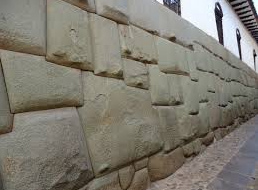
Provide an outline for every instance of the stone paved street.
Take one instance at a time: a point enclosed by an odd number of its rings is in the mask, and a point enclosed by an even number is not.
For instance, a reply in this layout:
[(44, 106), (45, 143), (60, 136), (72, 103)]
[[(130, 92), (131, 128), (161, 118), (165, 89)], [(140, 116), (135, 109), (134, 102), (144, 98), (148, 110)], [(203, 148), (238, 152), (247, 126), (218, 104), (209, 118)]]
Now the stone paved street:
[(151, 184), (150, 190), (254, 190), (258, 189), (258, 115), (247, 122), (223, 139), (214, 143), (205, 150), (204, 153), (196, 157), (181, 167), (176, 173), (165, 179)]

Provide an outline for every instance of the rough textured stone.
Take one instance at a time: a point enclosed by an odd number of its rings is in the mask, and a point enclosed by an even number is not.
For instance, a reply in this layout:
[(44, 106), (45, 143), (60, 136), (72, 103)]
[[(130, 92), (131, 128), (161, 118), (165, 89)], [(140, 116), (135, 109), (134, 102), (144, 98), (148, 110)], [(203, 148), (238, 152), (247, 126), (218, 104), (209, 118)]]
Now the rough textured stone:
[(80, 8), (90, 12), (94, 12), (96, 11), (95, 4), (95, 0), (82, 0), (84, 1), (80, 0), (62, 0), (65, 1)]
[(48, 0), (47, 3), (47, 60), (63, 65), (78, 68), (85, 70), (93, 70), (92, 61), (92, 50), (89, 29), (88, 13), (62, 0)]
[(73, 190), (78, 189), (87, 183), (93, 176), (93, 174), (89, 160), (86, 143), (84, 137), (79, 117), (75, 108), (61, 108), (52, 110), (32, 112), (17, 114), (14, 117), (14, 127), (12, 132), (4, 135), (0, 135), (0, 164), (4, 188), (10, 190), (41, 190), (52, 189)]
[(210, 128), (209, 117), (213, 117), (210, 115), (209, 114), (209, 108), (207, 103), (202, 103), (198, 106), (200, 106), (200, 110), (198, 116), (200, 119), (200, 124), (198, 128), (198, 135), (200, 136), (204, 135), (208, 133)]
[(123, 59), (123, 75), (125, 83), (129, 86), (142, 88), (144, 89), (148, 89), (149, 87), (149, 83), (148, 72), (147, 68), (143, 63), (128, 59)]
[(133, 165), (129, 165), (131, 166), (128, 166), (119, 170), (119, 178), (120, 184), (122, 189), (124, 190), (128, 189), (128, 188), (130, 185), (132, 181), (135, 174), (135, 169)]
[(147, 167), (148, 161), (148, 157), (145, 158), (138, 161), (134, 162), (134, 166), (136, 171), (140, 170), (146, 167)]
[(123, 73), (122, 70), (120, 46), (119, 37), (118, 27), (115, 22), (102, 17), (91, 13), (89, 16), (91, 32), (92, 45), (93, 49), (94, 59), (93, 57), (94, 63), (94, 74), (101, 75), (121, 78)]
[(129, 188), (127, 189), (130, 190), (146, 190), (148, 187), (149, 183), (149, 179), (148, 172), (147, 168), (144, 168), (144, 169), (137, 171), (134, 176), (133, 180)]
[(79, 106), (83, 104), (83, 97), (81, 81), (81, 74), (80, 70), (65, 67), (50, 63), (45, 61), (44, 57), (6, 51), (1, 51), (1, 56), (3, 69), (12, 113), (37, 110), (71, 106)]
[(89, 72), (84, 72), (83, 74), (84, 90), (84, 99), (85, 105), (79, 109), (79, 111), (85, 131), (86, 136), (95, 174), (98, 175), (114, 169), (129, 162), (140, 159), (156, 152), (161, 149), (162, 143), (159, 133), (158, 115), (156, 110), (152, 108), (150, 96), (148, 91), (136, 88), (128, 87), (120, 80), (95, 76)]
[(199, 81), (199, 77), (196, 67), (196, 56), (194, 52), (189, 50), (186, 50), (187, 61), (189, 69), (190, 76), (191, 80), (197, 82)]
[(95, 0), (96, 6), (96, 10), (99, 15), (103, 16), (120, 23), (127, 24), (128, 24), (128, 1), (126, 0)]
[(0, 62), (0, 134), (6, 133), (11, 131), (12, 129), (13, 116), (10, 111), (10, 109), (8, 97), (6, 89), (6, 87), (2, 70), (1, 59)]
[(214, 134), (215, 133), (212, 132), (208, 133), (205, 137), (201, 138), (202, 145), (203, 144), (207, 146), (213, 143), (214, 139)]
[(122, 55), (125, 57), (129, 57), (129, 58), (143, 62), (152, 63), (156, 64), (158, 62), (156, 46), (155, 45), (155, 37), (151, 34), (143, 30), (132, 25), (129, 26), (125, 25), (119, 25), (120, 40)]
[(214, 104), (210, 102), (208, 103), (209, 111), (209, 122), (211, 129), (212, 129), (216, 128), (220, 126), (220, 122), (221, 114), (220, 116), (221, 112), (220, 107), (215, 104)]
[(182, 147), (177, 149), (167, 154), (159, 153), (150, 157), (149, 159), (148, 168), (150, 179), (152, 181), (156, 181), (167, 177), (172, 174), (184, 164), (185, 160)]
[(201, 150), (201, 145), (202, 145), (200, 140), (198, 139), (195, 140), (184, 146), (183, 147), (184, 156), (186, 157), (190, 157), (190, 156), (199, 154)]
[(169, 89), (169, 105), (179, 105), (184, 103), (183, 90), (181, 85), (182, 85), (181, 79), (182, 79), (180, 75), (172, 74), (167, 74), (168, 85)]
[(0, 48), (5, 49), (34, 54), (41, 55), (45, 55), (46, 49), (46, 4), (46, 0), (18, 0), (20, 1), (12, 0), (8, 0), (1, 3), (0, 13), (1, 11), (0, 26)]
[(118, 172), (113, 172), (113, 173), (106, 175), (102, 177), (98, 178), (95, 179), (83, 188), (79, 190), (122, 190), (120, 186)]
[(177, 74), (181, 74), (185, 75), (189, 73), (189, 71), (186, 54), (186, 50), (181, 46), (177, 44), (171, 42), (165, 39), (159, 38), (161, 37), (156, 37), (156, 43), (158, 55), (158, 65), (161, 71), (167, 73)]

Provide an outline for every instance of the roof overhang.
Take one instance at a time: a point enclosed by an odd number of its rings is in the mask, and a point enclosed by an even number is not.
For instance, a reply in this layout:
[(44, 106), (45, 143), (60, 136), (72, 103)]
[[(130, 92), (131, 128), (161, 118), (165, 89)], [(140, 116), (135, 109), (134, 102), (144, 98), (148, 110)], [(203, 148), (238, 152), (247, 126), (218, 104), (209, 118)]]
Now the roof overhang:
[(257, 17), (257, 13), (252, 0), (228, 0), (228, 1), (231, 5), (236, 13), (239, 17), (242, 22), (249, 31), (253, 37), (256, 41), (258, 44), (258, 26)]

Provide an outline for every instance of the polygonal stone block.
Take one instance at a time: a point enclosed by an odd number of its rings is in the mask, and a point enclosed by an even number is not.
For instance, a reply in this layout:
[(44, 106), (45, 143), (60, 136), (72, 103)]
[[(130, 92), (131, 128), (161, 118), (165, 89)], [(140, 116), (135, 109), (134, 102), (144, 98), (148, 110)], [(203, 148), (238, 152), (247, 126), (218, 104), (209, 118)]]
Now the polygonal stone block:
[[(12, 130), (13, 116), (10, 111), (10, 109), (8, 97), (7, 93), (6, 88), (5, 82), (2, 70), (1, 59), (0, 61), (0, 134), (6, 133), (11, 131)], [(1, 190), (1, 185), (0, 188)]]
[(0, 13), (1, 11), (0, 24), (0, 48), (5, 49), (27, 53), (39, 55), (45, 55), (46, 51), (46, 0), (18, 0), (20, 1), (13, 0), (9, 0), (1, 2)]
[(127, 189), (130, 190), (146, 190), (148, 187), (150, 181), (149, 179), (148, 170), (149, 169), (146, 168), (142, 169), (136, 172), (134, 176), (133, 180), (129, 188)]
[(123, 24), (128, 24), (128, 0), (95, 0), (97, 14), (98, 14), (102, 16)]
[(84, 72), (83, 74), (84, 90), (85, 88), (84, 95), (85, 106), (78, 108), (80, 116), (81, 117), (87, 140), (94, 171), (97, 176), (115, 169), (119, 167), (152, 154), (161, 149), (163, 143), (160, 136), (157, 111), (151, 106), (151, 99), (148, 91), (136, 88), (126, 86), (123, 81), (115, 79), (96, 76), (89, 72)]
[(92, 51), (90, 35), (88, 16), (87, 12), (81, 9), (61, 0), (48, 0), (47, 3), (47, 60), (58, 64), (77, 68), (85, 70), (93, 70), (92, 59)]
[(149, 87), (148, 69), (147, 68), (143, 63), (128, 59), (123, 59), (123, 75), (125, 83), (129, 86), (142, 88), (144, 89), (148, 89)]
[(55, 108), (60, 107), (79, 106), (83, 104), (83, 97), (81, 79), (81, 71), (76, 69), (66, 67), (45, 61), (44, 57), (6, 51), (2, 51), (1, 54), (2, 63), (10, 105), (12, 113)]
[(186, 145), (182, 147), (184, 152), (184, 156), (186, 157), (190, 157), (190, 156), (199, 154), (200, 153), (202, 144), (200, 140), (198, 139), (195, 140)]
[(165, 39), (159, 38), (161, 37), (156, 37), (156, 43), (158, 54), (158, 65), (161, 71), (165, 73), (178, 74), (186, 75), (190, 72), (189, 71), (186, 54), (186, 49), (181, 46), (177, 44), (171, 42)]
[(133, 165), (132, 165), (125, 167), (119, 170), (119, 178), (120, 184), (122, 189), (124, 190), (128, 189), (128, 188), (130, 185), (132, 181), (135, 174), (135, 169)]
[(151, 181), (155, 181), (163, 179), (167, 177), (172, 174), (184, 164), (185, 160), (182, 147), (177, 149), (167, 154), (161, 153), (159, 153), (150, 157), (149, 159), (148, 168), (150, 179)]
[(90, 23), (92, 44), (94, 57), (94, 74), (112, 77), (121, 78), (123, 73), (122, 70), (121, 56), (119, 38), (118, 27), (115, 22), (97, 15), (90, 13), (89, 17)]
[(139, 61), (147, 63), (150, 63), (157, 64), (158, 60), (156, 47), (155, 44), (155, 36), (143, 30), (132, 25), (129, 26), (125, 25), (119, 25), (120, 42), (121, 46), (122, 56), (130, 58)]
[(208, 133), (210, 128), (209, 117), (214, 117), (210, 115), (209, 114), (209, 107), (207, 103), (200, 103), (200, 108), (198, 116), (199, 116), (200, 120), (200, 124), (198, 128), (198, 135), (200, 136), (204, 135)]
[(12, 132), (0, 136), (0, 164), (3, 183), (5, 189), (12, 190), (31, 190), (62, 189), (79, 189), (93, 178), (93, 174), (87, 150), (86, 142), (83, 134), (83, 130), (80, 121), (76, 108), (59, 108), (61, 109), (56, 109), (44, 111), (30, 112), (18, 114), (14, 115), (14, 127)]
[(199, 76), (196, 66), (196, 56), (194, 52), (189, 50), (186, 50), (187, 62), (188, 64), (190, 77), (192, 81), (198, 82), (199, 78)]

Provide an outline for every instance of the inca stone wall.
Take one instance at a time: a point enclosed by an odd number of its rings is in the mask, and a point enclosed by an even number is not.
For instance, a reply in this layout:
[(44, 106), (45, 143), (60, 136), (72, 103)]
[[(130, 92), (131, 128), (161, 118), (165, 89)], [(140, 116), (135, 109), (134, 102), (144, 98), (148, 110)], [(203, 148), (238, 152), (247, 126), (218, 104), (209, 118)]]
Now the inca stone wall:
[(187, 159), (200, 153), (215, 140), (220, 139), (258, 112), (258, 78), (256, 73), (216, 41), (165, 7), (152, 0), (9, 0), (1, 2), (0, 11), (0, 134), (0, 190), (146, 190), (151, 182), (162, 179), (172, 174), (185, 163)]

